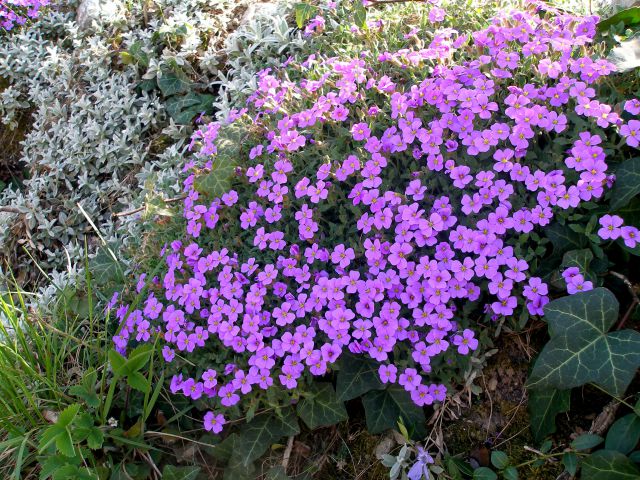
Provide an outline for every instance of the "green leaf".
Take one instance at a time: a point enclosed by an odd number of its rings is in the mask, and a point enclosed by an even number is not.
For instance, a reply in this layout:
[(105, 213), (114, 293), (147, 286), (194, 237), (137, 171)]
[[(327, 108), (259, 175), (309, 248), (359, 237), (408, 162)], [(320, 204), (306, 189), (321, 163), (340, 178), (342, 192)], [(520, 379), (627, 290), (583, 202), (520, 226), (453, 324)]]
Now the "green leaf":
[(346, 410), (343, 402), (339, 401), (333, 387), (330, 383), (317, 383), (313, 385), (310, 396), (302, 400), (296, 407), (298, 415), (305, 423), (312, 430), (319, 427), (333, 425), (348, 418)]
[(549, 434), (554, 433), (556, 428), (555, 423), (555, 417), (559, 413), (568, 411), (570, 407), (570, 390), (543, 389), (541, 390), (532, 390), (529, 395), (528, 407), (529, 407), (531, 431), (535, 441), (539, 443)]
[(45, 480), (53, 476), (55, 472), (67, 464), (67, 459), (60, 456), (54, 455), (49, 455), (44, 458), (38, 458), (38, 462), (41, 468), (39, 475), (39, 480)]
[(508, 466), (502, 473), (505, 479), (506, 480), (518, 480), (519, 476), (516, 467), (512, 466)]
[(586, 433), (579, 436), (570, 443), (571, 447), (579, 451), (584, 450), (590, 449), (600, 444), (604, 439), (598, 435)]
[(266, 475), (265, 480), (289, 480), (290, 478), (286, 473), (285, 468), (281, 465), (270, 468)]
[(166, 465), (163, 470), (162, 475), (162, 480), (195, 480), (200, 472), (201, 468), (200, 467), (192, 466), (179, 467), (171, 465)]
[(603, 32), (622, 22), (626, 28), (636, 25), (640, 23), (640, 7), (632, 7), (623, 10), (608, 18), (600, 21), (597, 25), (598, 32)]
[(640, 440), (640, 418), (635, 413), (631, 413), (615, 421), (607, 433), (605, 444), (605, 449), (610, 450), (614, 450), (626, 455), (633, 450)]
[(616, 170), (616, 179), (611, 194), (610, 209), (615, 210), (627, 206), (633, 197), (640, 193), (640, 156), (626, 161), (620, 164)]
[(183, 96), (173, 96), (167, 99), (165, 106), (168, 114), (179, 124), (189, 124), (195, 116), (202, 113), (209, 114), (213, 113), (213, 103), (215, 99), (214, 95), (191, 92)]
[(357, 0), (354, 7), (354, 22), (356, 26), (362, 29), (367, 29), (366, 19), (367, 21), (367, 10), (363, 3)]
[(126, 360), (126, 368), (129, 373), (138, 371), (149, 361), (154, 347), (153, 344), (148, 343), (144, 343), (133, 350), (129, 355)]
[(628, 456), (629, 459), (635, 463), (640, 463), (640, 451), (633, 451), (635, 452), (631, 452)]
[(399, 418), (407, 428), (410, 436), (415, 439), (422, 438), (426, 435), (425, 418), (423, 409), (415, 405), (410, 396), (404, 389), (396, 386), (392, 386), (384, 390), (374, 390), (369, 392), (361, 398), (364, 406), (368, 431), (373, 434), (378, 434), (390, 429), (395, 429)]
[(90, 431), (86, 439), (88, 447), (93, 450), (96, 450), (101, 448), (103, 444), (104, 440), (104, 433), (97, 427), (93, 427)]
[(573, 249), (580, 249), (585, 248), (587, 244), (585, 236), (576, 233), (566, 226), (564, 226), (556, 222), (548, 226), (545, 230), (545, 234), (551, 241), (554, 248), (554, 253), (559, 255)]
[(69, 426), (74, 420), (78, 414), (80, 409), (80, 404), (72, 404), (65, 409), (60, 413), (56, 422), (56, 425), (63, 428)]
[(251, 463), (257, 459), (274, 443), (284, 436), (297, 435), (300, 431), (296, 416), (292, 408), (284, 409), (282, 418), (272, 414), (264, 414), (257, 416), (250, 422), (241, 427), (238, 438), (236, 439), (235, 448), (231, 456), (230, 464), (237, 463), (244, 467), (248, 467)]
[(624, 455), (616, 451), (600, 450), (584, 458), (582, 462), (582, 480), (637, 480), (640, 476), (640, 469), (630, 460)]
[(112, 348), (108, 353), (109, 361), (113, 371), (116, 377), (123, 377), (126, 373), (126, 369), (125, 367), (126, 363), (126, 359), (119, 353)]
[(498, 469), (501, 470), (505, 469), (510, 463), (508, 455), (502, 451), (495, 450), (491, 452), (491, 464)]
[(497, 474), (490, 469), (486, 467), (480, 467), (475, 469), (473, 473), (473, 480), (495, 480), (498, 478)]
[(136, 371), (130, 373), (127, 377), (127, 384), (136, 390), (147, 394), (150, 390), (150, 384), (146, 377), (140, 373)]
[(613, 294), (605, 288), (597, 288), (590, 291), (580, 293), (555, 300), (544, 307), (545, 319), (549, 325), (550, 340), (540, 353), (535, 363), (528, 381), (528, 386), (534, 389), (554, 388), (567, 389), (593, 382), (597, 384), (614, 396), (621, 396), (633, 378), (640, 364), (640, 333), (632, 330), (625, 330), (606, 333), (617, 320), (619, 304)]
[(297, 28), (302, 29), (305, 25), (305, 23), (315, 14), (316, 7), (307, 3), (299, 3), (294, 6), (295, 12), (295, 17)]
[(128, 52), (139, 65), (145, 68), (149, 66), (149, 58), (148, 54), (144, 52), (142, 48), (143, 44), (139, 40), (133, 43)]
[(344, 401), (350, 400), (370, 391), (383, 388), (383, 385), (379, 378), (378, 371), (379, 364), (371, 359), (361, 355), (355, 355), (345, 354), (340, 357), (339, 364), (339, 371), (337, 377), (336, 389), (339, 400)]
[(198, 192), (209, 196), (213, 198), (219, 197), (228, 191), (231, 185), (231, 179), (234, 173), (235, 167), (235, 163), (225, 162), (218, 158), (216, 162), (213, 166), (212, 170), (200, 176), (193, 184)]
[(577, 470), (579, 460), (577, 455), (572, 452), (565, 452), (562, 457), (562, 461), (566, 471), (572, 476), (574, 476)]
[(63, 455), (68, 457), (72, 457), (76, 454), (72, 437), (70, 430), (67, 428), (62, 429), (56, 437), (55, 443), (58, 451)]
[(163, 71), (161, 76), (156, 80), (162, 93), (165, 97), (169, 97), (169, 96), (188, 92), (191, 87), (191, 82), (184, 72)]

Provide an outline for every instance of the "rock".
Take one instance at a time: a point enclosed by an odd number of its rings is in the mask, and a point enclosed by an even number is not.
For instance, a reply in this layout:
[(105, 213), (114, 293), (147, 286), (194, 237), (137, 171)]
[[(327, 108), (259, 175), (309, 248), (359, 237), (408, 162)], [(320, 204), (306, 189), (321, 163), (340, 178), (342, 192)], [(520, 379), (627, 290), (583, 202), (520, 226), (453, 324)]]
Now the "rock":
[(82, 30), (86, 30), (92, 27), (94, 23), (99, 24), (106, 22), (110, 23), (123, 17), (125, 10), (124, 3), (120, 0), (81, 0), (76, 12), (76, 21), (78, 25)]

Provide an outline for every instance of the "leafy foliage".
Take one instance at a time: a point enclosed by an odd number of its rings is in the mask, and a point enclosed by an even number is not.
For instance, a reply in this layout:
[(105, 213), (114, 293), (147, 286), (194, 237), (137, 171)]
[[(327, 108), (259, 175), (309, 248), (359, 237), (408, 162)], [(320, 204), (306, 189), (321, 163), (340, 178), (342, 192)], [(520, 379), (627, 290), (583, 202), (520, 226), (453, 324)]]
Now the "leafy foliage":
[(570, 390), (543, 389), (532, 390), (529, 395), (528, 407), (529, 407), (531, 422), (531, 431), (536, 442), (541, 442), (548, 435), (555, 432), (555, 418), (557, 414), (568, 411), (570, 407)]
[(636, 369), (640, 366), (640, 333), (630, 330), (624, 330), (607, 333), (618, 319), (618, 302), (613, 294), (605, 288), (598, 288), (594, 290), (562, 298), (549, 303), (545, 308), (545, 319), (549, 325), (550, 341), (544, 347), (534, 365), (528, 383), (531, 388), (551, 388), (566, 389), (592, 382), (597, 383), (613, 395), (622, 395), (635, 374)]
[(333, 425), (348, 418), (346, 410), (342, 401), (338, 400), (336, 393), (333, 387), (330, 383), (315, 383), (306, 397), (297, 405), (296, 410), (299, 417), (304, 421), (308, 428), (313, 429), (324, 426)]

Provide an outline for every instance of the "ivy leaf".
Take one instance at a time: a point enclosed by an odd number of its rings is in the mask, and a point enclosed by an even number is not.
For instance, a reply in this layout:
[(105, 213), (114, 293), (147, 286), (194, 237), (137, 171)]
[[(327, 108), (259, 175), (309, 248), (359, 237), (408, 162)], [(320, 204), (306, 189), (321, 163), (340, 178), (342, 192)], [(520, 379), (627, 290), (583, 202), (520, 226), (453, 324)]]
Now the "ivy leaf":
[(373, 434), (378, 434), (390, 429), (396, 429), (398, 420), (401, 419), (403, 424), (406, 426), (410, 436), (415, 439), (422, 438), (426, 435), (424, 410), (414, 404), (409, 395), (404, 389), (395, 386), (382, 390), (377, 390), (371, 391), (362, 397), (362, 401), (364, 406), (368, 431)]
[(554, 254), (560, 255), (572, 249), (581, 249), (586, 247), (586, 236), (578, 234), (569, 228), (556, 222), (548, 226), (545, 230), (545, 234), (551, 241), (554, 248)]
[(195, 480), (197, 477), (201, 469), (200, 467), (191, 466), (179, 467), (171, 465), (168, 465), (164, 467), (162, 474), (162, 480)]
[(530, 422), (532, 434), (536, 442), (541, 442), (547, 435), (555, 432), (555, 418), (558, 413), (569, 411), (570, 405), (570, 390), (546, 389), (534, 390), (530, 392), (528, 405), (530, 414)]
[(605, 442), (605, 449), (617, 451), (626, 455), (633, 450), (640, 440), (640, 418), (635, 413), (631, 413), (617, 420), (610, 428), (607, 434)]
[(346, 410), (343, 402), (338, 400), (335, 390), (331, 384), (325, 382), (318, 384), (314, 384), (311, 396), (302, 400), (297, 406), (297, 411), (298, 415), (305, 423), (312, 430), (319, 427), (333, 425), (348, 418)]
[(607, 450), (600, 450), (584, 458), (582, 462), (582, 480), (637, 480), (640, 476), (640, 469), (630, 460), (626, 456), (619, 452)]
[(340, 357), (339, 364), (339, 371), (337, 377), (336, 389), (339, 401), (346, 401), (355, 398), (371, 390), (380, 389), (384, 387), (379, 378), (378, 371), (378, 364), (370, 358), (360, 355), (355, 355), (345, 354)]
[(213, 198), (219, 197), (228, 191), (231, 185), (231, 178), (235, 169), (235, 163), (222, 161), (219, 157), (210, 171), (195, 180), (194, 185), (198, 192)]
[(283, 410), (283, 417), (281, 418), (276, 415), (268, 414), (259, 415), (250, 422), (244, 425), (241, 429), (235, 443), (235, 447), (230, 460), (230, 464), (237, 463), (244, 467), (248, 467), (253, 461), (257, 459), (274, 443), (284, 436), (297, 435), (300, 431), (296, 416), (292, 408), (288, 408)]
[(616, 170), (616, 180), (612, 189), (610, 207), (613, 211), (628, 205), (632, 198), (640, 192), (640, 156), (626, 161), (620, 164)]
[(189, 92), (191, 86), (191, 82), (184, 72), (163, 71), (161, 76), (157, 80), (158, 85), (163, 95), (166, 97), (177, 94)]
[(545, 319), (549, 325), (550, 340), (543, 349), (535, 363), (528, 381), (528, 386), (534, 389), (555, 388), (567, 389), (591, 382), (596, 383), (613, 396), (621, 396), (633, 378), (640, 364), (640, 333), (632, 330), (625, 330), (606, 333), (617, 320), (619, 304), (613, 294), (605, 288), (596, 289), (561, 298), (544, 306)]
[(128, 51), (131, 56), (140, 66), (145, 68), (149, 66), (149, 57), (147, 53), (142, 50), (143, 43), (139, 41), (135, 41), (131, 46)]
[(195, 116), (201, 113), (210, 114), (213, 112), (213, 103), (215, 99), (214, 95), (191, 92), (183, 96), (173, 96), (167, 99), (165, 106), (168, 114), (179, 124), (189, 124)]

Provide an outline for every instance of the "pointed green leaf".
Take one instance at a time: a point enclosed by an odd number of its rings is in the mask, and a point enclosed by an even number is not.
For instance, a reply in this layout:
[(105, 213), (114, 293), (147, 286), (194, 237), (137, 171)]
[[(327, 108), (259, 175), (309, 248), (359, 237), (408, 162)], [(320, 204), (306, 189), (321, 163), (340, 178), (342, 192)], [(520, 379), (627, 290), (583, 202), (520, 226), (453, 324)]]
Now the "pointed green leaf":
[(582, 462), (582, 480), (638, 480), (640, 477), (640, 469), (630, 460), (624, 455), (616, 451), (600, 450), (584, 458)]
[(544, 306), (545, 319), (549, 325), (550, 340), (537, 358), (528, 381), (528, 386), (534, 389), (555, 388), (566, 389), (592, 382), (598, 384), (613, 396), (621, 396), (624, 392), (640, 366), (640, 333), (632, 330), (624, 330), (607, 333), (618, 317), (618, 302), (612, 293), (604, 288), (598, 288), (593, 290), (561, 298)]
[(343, 402), (338, 400), (333, 386), (329, 383), (315, 383), (311, 391), (311, 395), (300, 402), (297, 406), (297, 411), (298, 415), (305, 423), (312, 430), (319, 427), (333, 425), (348, 418), (346, 410)]
[(617, 420), (610, 428), (607, 434), (605, 444), (605, 449), (617, 451), (626, 455), (633, 450), (640, 440), (640, 418), (635, 413), (631, 413)]
[(535, 441), (539, 443), (548, 435), (555, 432), (555, 418), (558, 413), (569, 411), (570, 405), (570, 390), (545, 389), (543, 390), (532, 390), (529, 395), (528, 405), (530, 414), (530, 424), (532, 433)]
[(362, 397), (366, 417), (367, 427), (370, 433), (375, 434), (381, 433), (389, 429), (395, 429), (398, 421), (400, 418), (407, 429), (412, 439), (422, 438), (426, 435), (425, 418), (423, 409), (415, 405), (410, 396), (404, 389), (396, 386), (392, 386), (384, 390), (377, 390), (371, 391)]
[(640, 157), (628, 160), (620, 164), (616, 171), (616, 180), (612, 189), (610, 207), (613, 211), (614, 210), (624, 207), (630, 202), (633, 197), (640, 193)]
[(384, 388), (379, 378), (378, 371), (379, 364), (370, 358), (360, 355), (355, 355), (345, 354), (340, 357), (336, 388), (338, 399), (342, 401), (350, 400), (359, 396), (371, 390)]

